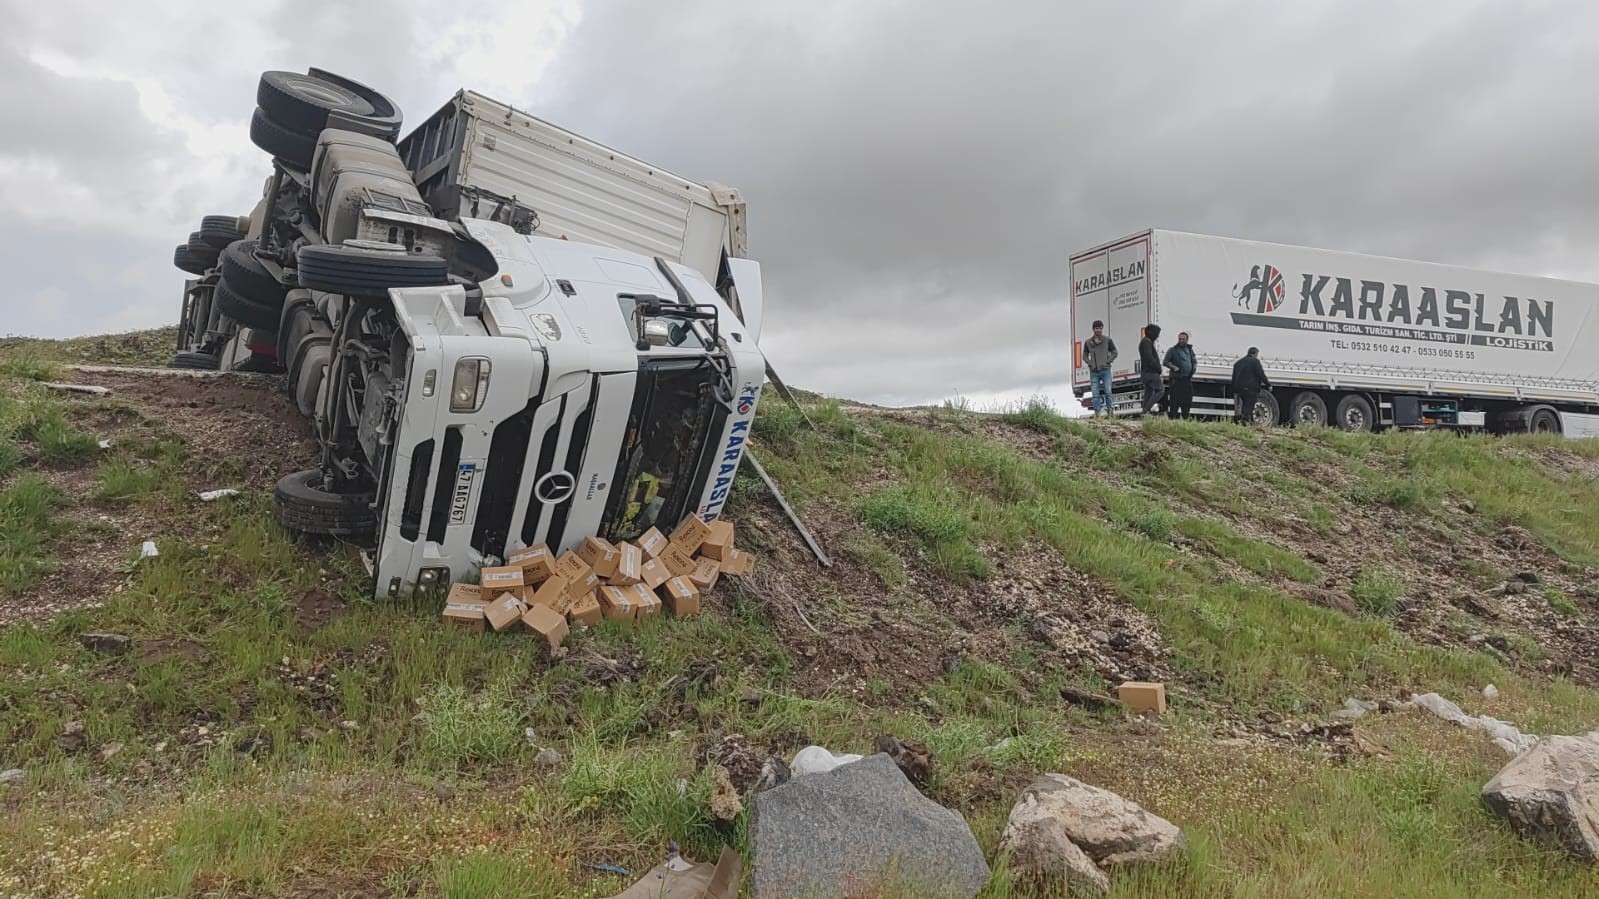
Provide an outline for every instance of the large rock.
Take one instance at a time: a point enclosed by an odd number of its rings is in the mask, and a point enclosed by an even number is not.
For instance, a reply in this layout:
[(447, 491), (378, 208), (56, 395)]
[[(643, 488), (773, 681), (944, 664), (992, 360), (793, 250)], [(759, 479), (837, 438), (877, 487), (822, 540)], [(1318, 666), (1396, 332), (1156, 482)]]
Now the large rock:
[(999, 847), (1001, 853), (1009, 853), (1009, 872), (1012, 880), (1027, 883), (1065, 882), (1071, 895), (1101, 896), (1109, 892), (1109, 881), (1106, 875), (1084, 851), (1069, 840), (1052, 810), (1039, 801), (1037, 793), (1025, 793), (1011, 813)]
[(1020, 842), (1024, 834), (1039, 834), (1048, 830), (1044, 822), (1102, 866), (1144, 862), (1163, 862), (1179, 856), (1187, 845), (1180, 830), (1168, 821), (1113, 793), (1060, 774), (1045, 774), (1025, 790), (1012, 812), (1011, 821), (1027, 824), (1013, 835), (1010, 823), (1002, 840), (1002, 848), (1011, 848), (1013, 852), (1029, 847)]
[(1574, 858), (1591, 864), (1599, 860), (1599, 731), (1579, 736), (1547, 736), (1507, 764), (1482, 790), (1482, 800), (1489, 809), (1509, 823), (1521, 836), (1562, 850)]
[(960, 815), (922, 796), (886, 754), (877, 754), (823, 773), (806, 775), (755, 794), (749, 836), (753, 895), (759, 899), (875, 895), (888, 886), (915, 891), (909, 895), (966, 899), (975, 895), (988, 881), (991, 873), (968, 825)]

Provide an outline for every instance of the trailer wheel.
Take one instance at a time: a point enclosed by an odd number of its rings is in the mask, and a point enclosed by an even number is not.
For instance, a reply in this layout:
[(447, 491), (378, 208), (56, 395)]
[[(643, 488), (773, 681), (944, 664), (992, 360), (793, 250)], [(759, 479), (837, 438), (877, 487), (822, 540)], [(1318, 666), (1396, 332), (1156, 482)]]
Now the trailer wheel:
[[(281, 309), (287, 290), (277, 279), (254, 255), (255, 242), (242, 238), (231, 243), (219, 254), (222, 276), (235, 294), (257, 304)], [(273, 325), (261, 325), (276, 331), (275, 319)]]
[(204, 239), (199, 231), (191, 233), (185, 246), (192, 257), (208, 264), (208, 267), (216, 265), (218, 259), (219, 249)]
[(1328, 412), (1325, 401), (1319, 394), (1309, 390), (1296, 393), (1291, 400), (1289, 406), (1289, 422), (1294, 425), (1325, 426), (1328, 420)]
[(174, 355), (167, 367), (171, 369), (186, 370), (216, 370), (219, 366), (219, 360), (215, 355), (195, 352), (181, 352)]
[(223, 315), (243, 326), (276, 332), (281, 314), (281, 304), (265, 304), (252, 301), (234, 288), (225, 274), (215, 286), (213, 293), (213, 304)]
[(394, 252), (348, 246), (307, 245), (299, 250), (297, 256), (299, 283), (304, 288), (345, 295), (383, 297), (390, 288), (443, 285), (448, 283), (448, 263), (438, 256), (409, 254), (399, 247)]
[(372, 508), (374, 493), (343, 494), (327, 491), (321, 470), (312, 469), (288, 475), (277, 481), (273, 496), (274, 517), (278, 524), (291, 532), (336, 537), (357, 537), (370, 535), (376, 529), (376, 517)]
[(243, 239), (247, 236), (239, 227), (240, 219), (235, 216), (210, 215), (203, 217), (198, 234), (208, 245), (218, 250), (224, 248), (235, 241)]
[(1334, 423), (1342, 430), (1352, 432), (1364, 432), (1373, 430), (1375, 423), (1375, 410), (1369, 400), (1357, 394), (1346, 394), (1339, 399), (1334, 411)]
[(1530, 433), (1545, 434), (1562, 434), (1562, 425), (1558, 414), (1554, 409), (1547, 407), (1540, 407), (1533, 411), (1528, 424)]
[(207, 264), (205, 260), (192, 254), (186, 244), (175, 247), (173, 261), (175, 266), (185, 272), (198, 276), (204, 275), (211, 266)]
[(315, 137), (326, 127), (330, 113), (335, 111), (350, 116), (370, 117), (378, 112), (374, 103), (350, 88), (313, 75), (283, 71), (267, 71), (262, 74), (258, 84), (257, 103), (273, 121), (294, 132)]
[(1253, 416), (1253, 423), (1268, 426), (1276, 426), (1282, 423), (1281, 408), (1275, 395), (1269, 390), (1262, 390), (1257, 398)]
[(250, 126), (250, 139), (256, 146), (281, 161), (300, 169), (309, 169), (313, 161), (316, 145), (316, 137), (297, 133), (275, 122), (258, 107), (252, 116)]

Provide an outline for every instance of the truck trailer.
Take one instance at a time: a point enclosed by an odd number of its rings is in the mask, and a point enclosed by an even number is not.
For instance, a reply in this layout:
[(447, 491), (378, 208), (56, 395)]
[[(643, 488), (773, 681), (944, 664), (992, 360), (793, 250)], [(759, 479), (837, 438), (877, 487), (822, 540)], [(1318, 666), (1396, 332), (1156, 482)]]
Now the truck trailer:
[(1196, 354), (1193, 414), (1232, 418), (1237, 403), (1230, 383), (1233, 363), (1256, 346), (1272, 385), (1257, 397), (1254, 420), (1271, 424), (1330, 425), (1346, 430), (1445, 427), (1599, 437), (1599, 285), (1390, 258), (1163, 230), (1148, 230), (1074, 254), (1069, 261), (1073, 391), (1088, 408), (1093, 403), (1082, 348), (1096, 319), (1119, 348), (1112, 375), (1115, 416), (1139, 414), (1143, 395), (1136, 348), (1148, 324), (1160, 325), (1162, 354), (1179, 332), (1187, 332)]
[(250, 137), (273, 158), (261, 199), (248, 216), (207, 216), (173, 258), (187, 273), (176, 367), (277, 372), (312, 425), (322, 452), (318, 467), (284, 475), (274, 491), (275, 518), (290, 531), (350, 540), (363, 547), (378, 598), (441, 590), (524, 546), (543, 543), (560, 553), (594, 534), (621, 541), (695, 513), (712, 520), (721, 513), (738, 469), (765, 377), (760, 348), (760, 265), (744, 257), (744, 206), (736, 191), (714, 183), (697, 183), (465, 90), (402, 139), (400, 111), (382, 93), (324, 70), (305, 73), (267, 72), (259, 82)]

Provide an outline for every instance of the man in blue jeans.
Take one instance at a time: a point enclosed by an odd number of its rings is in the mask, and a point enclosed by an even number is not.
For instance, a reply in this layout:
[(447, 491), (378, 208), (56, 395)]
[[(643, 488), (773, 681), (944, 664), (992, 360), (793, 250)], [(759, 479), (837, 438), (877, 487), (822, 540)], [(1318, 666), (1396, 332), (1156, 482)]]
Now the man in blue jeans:
[(1095, 416), (1101, 414), (1101, 400), (1104, 414), (1110, 416), (1112, 407), (1112, 368), (1118, 354), (1115, 342), (1104, 334), (1104, 322), (1097, 320), (1092, 323), (1093, 336), (1083, 343), (1083, 361), (1090, 373), (1093, 408)]

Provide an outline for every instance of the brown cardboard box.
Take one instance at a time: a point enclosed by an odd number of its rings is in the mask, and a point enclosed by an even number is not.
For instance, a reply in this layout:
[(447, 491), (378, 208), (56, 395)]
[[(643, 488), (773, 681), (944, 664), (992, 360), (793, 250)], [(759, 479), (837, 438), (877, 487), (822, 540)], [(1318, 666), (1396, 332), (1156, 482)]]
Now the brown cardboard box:
[(575, 598), (569, 597), (569, 606), (566, 611), (569, 620), (591, 627), (598, 625), (602, 618), (602, 610), (596, 592), (591, 592)]
[(486, 603), (481, 600), (481, 588), (476, 585), (466, 584), (454, 584), (451, 589), (441, 616), (444, 622), (478, 632), (484, 631), (486, 624), (484, 614)]
[(656, 559), (664, 552), (669, 544), (668, 538), (655, 527), (651, 528), (638, 538), (636, 542), (647, 559)]
[(642, 618), (659, 615), (662, 608), (662, 602), (658, 596), (643, 583), (639, 583), (626, 588), (634, 592), (640, 604), (637, 617)]
[(641, 572), (642, 582), (648, 587), (653, 590), (665, 583), (671, 576), (662, 562), (657, 559), (649, 559), (644, 564)]
[(506, 560), (506, 565), (521, 567), (524, 571), (524, 583), (528, 585), (537, 585), (555, 574), (555, 557), (546, 546), (540, 544), (514, 551)]
[(608, 578), (610, 584), (620, 586), (627, 586), (642, 582), (643, 553), (638, 547), (630, 544), (623, 543), (616, 547), (619, 555), (615, 573)]
[(526, 607), (518, 595), (510, 592), (504, 592), (488, 605), (484, 612), (490, 626), (496, 631), (502, 631), (520, 619)]
[(583, 582), (591, 572), (590, 566), (575, 553), (568, 551), (560, 556), (555, 563), (555, 574), (562, 577), (575, 586)]
[(480, 583), (485, 592), (494, 595), (506, 591), (514, 591), (524, 585), (524, 570), (518, 566), (483, 567), (480, 574)]
[(750, 552), (731, 548), (726, 551), (720, 565), (720, 573), (727, 576), (743, 576), (752, 573), (754, 566), (754, 557)]
[(1150, 711), (1164, 715), (1167, 709), (1166, 695), (1163, 683), (1143, 682), (1124, 682), (1117, 689), (1118, 698), (1124, 706), (1136, 713)]
[(601, 585), (601, 579), (590, 570), (580, 581), (569, 582), (569, 595), (575, 598), (594, 593)]
[(698, 560), (695, 569), (688, 576), (690, 580), (702, 594), (709, 593), (714, 587), (719, 577), (720, 569), (720, 564), (714, 560), (702, 558)]
[(734, 548), (734, 527), (731, 522), (723, 520), (709, 522), (707, 535), (700, 548), (699, 552), (704, 557), (720, 561), (724, 560), (726, 553)]
[(620, 555), (618, 548), (603, 538), (590, 536), (584, 538), (577, 552), (578, 556), (589, 565), (594, 574), (603, 579), (615, 575)]
[(451, 586), (446, 602), (487, 604), (488, 600), (483, 597), (483, 588), (478, 585), (463, 583), (456, 583)]
[(524, 588), (523, 598), (530, 605), (542, 605), (557, 611), (561, 611), (569, 600), (570, 584), (563, 578), (559, 576), (551, 576), (536, 588)]
[(697, 514), (688, 516), (673, 532), (670, 537), (670, 543), (680, 548), (691, 556), (698, 551), (709, 533), (709, 526)]
[(567, 620), (563, 615), (544, 605), (531, 605), (521, 617), (522, 623), (529, 631), (543, 636), (552, 648), (559, 645), (569, 632)]
[(691, 553), (685, 551), (676, 544), (670, 544), (660, 557), (661, 562), (672, 576), (680, 576), (690, 574), (696, 567), (696, 561)]
[(687, 577), (674, 577), (666, 582), (658, 592), (666, 607), (674, 616), (685, 617), (699, 614), (701, 593)]
[(607, 585), (599, 588), (598, 595), (603, 617), (607, 620), (617, 620), (628, 621), (635, 620), (638, 616), (640, 604), (631, 587), (619, 587)]

